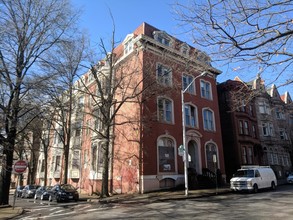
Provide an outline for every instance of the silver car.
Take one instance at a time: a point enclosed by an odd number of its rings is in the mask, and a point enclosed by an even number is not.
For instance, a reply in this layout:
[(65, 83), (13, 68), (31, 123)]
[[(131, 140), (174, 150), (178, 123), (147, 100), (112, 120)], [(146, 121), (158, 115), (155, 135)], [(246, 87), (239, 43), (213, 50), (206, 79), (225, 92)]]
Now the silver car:
[(287, 178), (287, 183), (292, 184), (293, 182), (293, 174), (289, 174), (289, 176)]
[(39, 186), (35, 185), (27, 185), (23, 188), (21, 198), (33, 198), (35, 194), (36, 190)]

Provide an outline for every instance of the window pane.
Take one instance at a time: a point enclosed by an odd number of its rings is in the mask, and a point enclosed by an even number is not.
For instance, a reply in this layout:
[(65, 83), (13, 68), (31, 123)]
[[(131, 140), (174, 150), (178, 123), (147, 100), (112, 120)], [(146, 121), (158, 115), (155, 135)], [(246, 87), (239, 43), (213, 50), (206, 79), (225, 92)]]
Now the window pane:
[(172, 106), (171, 101), (167, 100), (165, 100), (166, 115), (166, 120), (167, 122), (171, 122), (172, 120)]
[(212, 112), (208, 110), (204, 110), (204, 127), (206, 130), (210, 130), (213, 131), (214, 129), (213, 114)]
[(164, 146), (158, 146), (159, 160), (159, 172), (175, 172), (175, 159), (174, 148), (174, 144), (172, 140), (168, 138), (163, 138), (158, 142), (161, 144), (163, 143)]
[(188, 105), (185, 105), (185, 122), (187, 126), (190, 126), (191, 125), (190, 116), (190, 109)]
[(173, 121), (173, 115), (172, 102), (170, 100), (166, 99), (159, 99), (158, 102), (158, 120), (161, 121), (169, 122), (169, 123)]
[[(216, 155), (217, 158), (217, 155), (216, 146), (212, 144), (210, 144), (206, 146), (206, 152), (207, 164), (207, 168), (212, 171), (214, 172), (216, 167), (215, 168), (215, 164), (213, 160), (214, 155)], [(218, 159), (217, 160), (218, 162)]]

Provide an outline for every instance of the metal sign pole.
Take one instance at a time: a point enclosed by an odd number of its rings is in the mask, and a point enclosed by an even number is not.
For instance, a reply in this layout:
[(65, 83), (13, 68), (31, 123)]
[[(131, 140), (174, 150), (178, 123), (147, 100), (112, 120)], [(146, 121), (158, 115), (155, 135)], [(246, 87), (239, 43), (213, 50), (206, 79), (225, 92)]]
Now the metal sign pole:
[(216, 189), (216, 194), (218, 194), (218, 182), (217, 178), (218, 180), (217, 169), (217, 155), (215, 154), (213, 155), (213, 159), (215, 170), (215, 175)]
[(14, 194), (13, 205), (13, 209), (14, 211), (15, 204), (17, 193), (17, 187), (19, 186), (20, 182), (20, 178), (21, 174), (18, 174), (18, 177), (17, 184)]

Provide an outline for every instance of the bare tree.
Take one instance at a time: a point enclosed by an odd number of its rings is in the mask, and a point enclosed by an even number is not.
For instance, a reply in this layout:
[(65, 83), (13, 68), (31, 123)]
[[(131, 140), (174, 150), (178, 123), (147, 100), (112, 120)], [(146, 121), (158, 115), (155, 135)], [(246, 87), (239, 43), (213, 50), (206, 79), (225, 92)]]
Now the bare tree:
[(281, 77), (286, 79), (279, 84), (287, 85), (293, 82), (292, 67), (293, 58), (292, 49), (292, 43), (293, 25), (292, 20), (293, 6), (293, 2), (289, 0), (268, 1), (262, 0), (235, 0), (229, 1), (219, 0), (214, 0), (198, 1), (194, 0), (185, 5), (179, 2), (175, 4), (175, 10), (177, 17), (187, 32), (191, 32), (194, 43), (204, 48), (208, 48), (209, 54), (214, 61), (221, 61), (222, 64), (230, 64), (234, 70), (242, 70), (246, 73), (252, 71), (267, 74), (267, 78), (273, 83)]
[[(43, 153), (44, 159), (42, 162), (41, 167), (41, 173), (43, 170), (44, 174), (44, 183), (45, 187), (47, 185), (48, 171), (48, 166), (49, 152), (51, 148), (50, 142), (52, 139), (53, 136), (51, 128), (52, 130), (52, 125), (54, 116), (52, 115), (50, 111), (49, 112), (43, 113), (43, 115), (41, 118), (42, 124), (42, 128), (44, 129), (38, 129), (41, 131), (40, 138), (41, 145), (40, 148), (40, 154)], [(43, 168), (44, 166), (44, 170)]]
[(55, 51), (48, 54), (47, 59), (42, 62), (46, 72), (50, 72), (54, 73), (54, 80), (52, 80), (50, 88), (47, 94), (49, 98), (48, 103), (50, 103), (50, 109), (54, 109), (55, 116), (57, 116), (52, 123), (53, 128), (58, 134), (63, 145), (64, 165), (64, 173), (62, 181), (63, 183), (67, 183), (69, 163), (69, 155), (71, 143), (72, 131), (75, 124), (72, 120), (75, 111), (79, 111), (78, 100), (77, 94), (79, 90), (75, 83), (75, 82), (79, 77), (81, 65), (86, 56), (86, 37), (82, 35), (78, 36), (77, 32), (75, 38), (64, 40), (59, 43)]
[[(0, 0), (0, 24), (1, 28), (0, 35), (0, 72), (1, 94), (1, 101), (0, 108), (2, 121), (1, 124), (0, 144), (4, 146), (4, 154), (6, 157), (6, 163), (0, 183), (0, 204), (9, 204), (9, 190), (11, 179), (11, 175), (13, 160), (13, 155), (18, 128), (19, 118), (26, 115), (28, 111), (21, 112), (23, 107), (22, 102), (30, 89), (24, 82), (28, 80), (32, 76), (35, 64), (43, 54), (46, 51), (50, 50), (73, 24), (76, 18), (76, 13), (73, 13), (67, 0), (47, 0), (43, 1), (29, 0)], [(41, 76), (41, 71), (36, 74)], [(34, 71), (40, 71), (38, 68)]]

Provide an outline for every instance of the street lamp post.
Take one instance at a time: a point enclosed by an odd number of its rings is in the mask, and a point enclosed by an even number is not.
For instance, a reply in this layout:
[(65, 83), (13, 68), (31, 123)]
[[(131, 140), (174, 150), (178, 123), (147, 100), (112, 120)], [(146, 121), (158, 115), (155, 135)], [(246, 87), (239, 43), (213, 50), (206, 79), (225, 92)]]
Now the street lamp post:
[(182, 113), (182, 119), (183, 137), (183, 142), (184, 154), (183, 158), (184, 162), (184, 170), (185, 188), (185, 196), (188, 196), (189, 192), (188, 191), (188, 155), (188, 146), (186, 146), (186, 140), (185, 117), (185, 109), (184, 98), (184, 94), (194, 82), (195, 80), (196, 79), (200, 77), (208, 75), (207, 74), (206, 70), (199, 75), (198, 76), (193, 78), (192, 82), (190, 82), (185, 89), (182, 86), (181, 95)]

